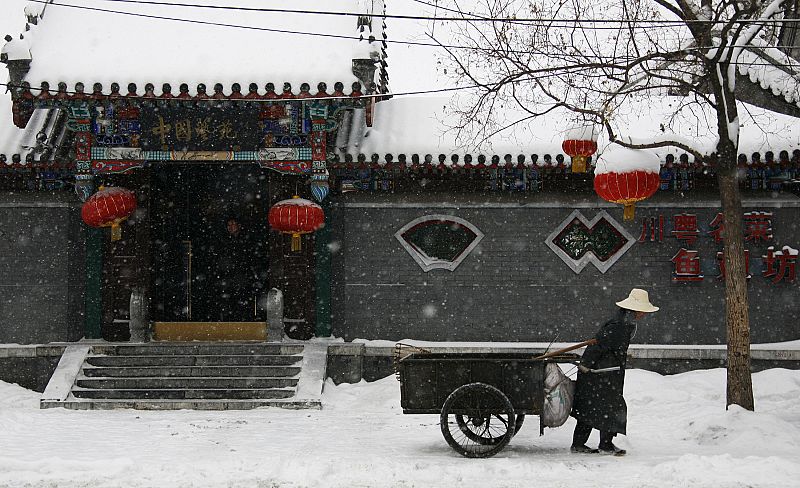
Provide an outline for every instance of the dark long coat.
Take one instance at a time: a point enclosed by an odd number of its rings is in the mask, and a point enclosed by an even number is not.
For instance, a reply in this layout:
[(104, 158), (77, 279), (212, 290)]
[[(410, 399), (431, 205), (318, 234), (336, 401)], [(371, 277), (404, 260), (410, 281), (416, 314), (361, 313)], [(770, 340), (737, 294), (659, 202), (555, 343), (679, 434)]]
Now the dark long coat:
[(580, 363), (590, 369), (598, 369), (619, 366), (621, 370), (603, 373), (578, 373), (574, 403), (571, 415), (581, 422), (587, 423), (598, 430), (626, 434), (627, 407), (623, 394), (627, 351), (635, 326), (631, 323), (625, 320), (627, 311), (621, 308), (616, 318), (605, 323), (596, 334), (597, 344), (586, 347)]

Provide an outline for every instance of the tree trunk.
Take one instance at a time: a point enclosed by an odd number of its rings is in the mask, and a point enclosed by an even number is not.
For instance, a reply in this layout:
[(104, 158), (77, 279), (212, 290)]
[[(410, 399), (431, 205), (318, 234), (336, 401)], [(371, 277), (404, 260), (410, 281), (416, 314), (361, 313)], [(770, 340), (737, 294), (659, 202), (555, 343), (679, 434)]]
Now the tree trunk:
[(724, 240), (725, 276), (725, 292), (727, 335), (727, 405), (736, 404), (748, 410), (754, 410), (750, 362), (750, 339), (749, 312), (742, 220), (742, 208), (736, 173), (736, 148), (731, 142), (726, 141), (719, 144), (719, 157), (720, 165), (718, 175), (720, 195), (724, 217), (724, 228), (722, 234)]

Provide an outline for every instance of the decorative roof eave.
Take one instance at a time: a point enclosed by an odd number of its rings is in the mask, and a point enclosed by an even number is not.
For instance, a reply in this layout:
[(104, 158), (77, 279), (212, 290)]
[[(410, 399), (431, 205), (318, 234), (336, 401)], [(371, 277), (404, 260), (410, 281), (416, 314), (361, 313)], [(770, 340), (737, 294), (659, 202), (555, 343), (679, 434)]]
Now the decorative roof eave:
[(232, 100), (243, 100), (247, 101), (289, 99), (322, 98), (334, 99), (338, 98), (349, 99), (365, 96), (360, 82), (353, 82), (349, 88), (349, 93), (345, 92), (344, 82), (333, 82), (333, 92), (328, 92), (328, 82), (319, 82), (316, 86), (316, 91), (312, 93), (310, 83), (301, 83), (298, 90), (287, 82), (283, 83), (281, 93), (276, 92), (276, 85), (271, 82), (264, 84), (263, 89), (256, 83), (249, 83), (247, 93), (242, 93), (242, 83), (233, 83), (229, 88), (229, 93), (225, 93), (226, 88), (220, 83), (213, 84), (213, 92), (209, 93), (206, 83), (199, 83), (193, 87), (186, 83), (181, 83), (178, 87), (178, 92), (174, 94), (174, 87), (169, 83), (163, 83), (159, 89), (152, 83), (145, 83), (142, 93), (137, 83), (130, 83), (126, 85), (127, 92), (123, 94), (119, 83), (114, 82), (107, 87), (99, 83), (92, 83), (92, 90), (88, 91), (84, 82), (77, 82), (71, 90), (64, 81), (55, 83), (56, 89), (52, 90), (53, 84), (46, 81), (36, 88), (27, 82), (20, 83), (13, 93), (14, 97), (25, 96), (39, 101), (58, 100), (101, 100), (123, 98), (191, 100), (197, 101)]
[[(397, 154), (346, 154), (342, 157), (336, 154), (330, 162), (332, 168), (361, 169), (419, 169), (427, 171), (440, 170), (457, 170), (511, 168), (565, 169), (570, 163), (569, 157), (559, 152), (540, 154), (484, 154), (442, 153), (435, 155), (409, 152)], [(16, 168), (23, 168), (31, 166), (66, 166), (71, 164), (65, 154), (69, 149), (63, 132), (52, 132), (53, 135), (40, 139), (36, 144), (22, 143), (20, 152), (10, 153), (0, 153), (0, 163)], [(769, 166), (790, 163), (794, 165), (800, 164), (800, 148), (765, 151), (764, 156), (757, 152), (749, 156), (743, 153), (739, 155), (739, 166)], [(709, 166), (713, 167), (715, 163), (708, 164), (695, 160), (690, 154), (682, 153), (676, 157), (670, 153), (660, 161), (662, 165), (673, 164), (677, 167), (703, 168)], [(33, 125), (24, 131), (28, 141), (43, 132), (33, 129)], [(587, 171), (594, 167), (589, 157)]]
[[(440, 169), (453, 169), (462, 170), (466, 169), (503, 168), (564, 168), (570, 164), (570, 157), (554, 147), (553, 151), (547, 153), (541, 152), (507, 154), (481, 154), (451, 152), (434, 154), (410, 151), (396, 154), (383, 154), (343, 153), (337, 154), (332, 162), (333, 168), (371, 169), (404, 168), (422, 168), (427, 170)], [(800, 146), (765, 151), (763, 155), (757, 151), (749, 155), (742, 152), (739, 156), (739, 165), (765, 165), (791, 163), (800, 165)], [(698, 167), (714, 166), (714, 160), (709, 164), (696, 160), (693, 156), (687, 153), (674, 154), (668, 153), (661, 160), (661, 165), (670, 164), (681, 167), (689, 166)], [(589, 157), (587, 168), (593, 167), (593, 160)]]
[(782, 93), (776, 94), (771, 90), (762, 86), (758, 79), (754, 80), (747, 74), (736, 73), (737, 83), (736, 97), (737, 101), (744, 102), (751, 105), (762, 108), (781, 114), (796, 118), (800, 118), (800, 100), (796, 103), (787, 101), (785, 96)]
[(756, 39), (752, 42), (756, 45), (743, 50), (738, 62), (738, 73), (747, 78), (761, 89), (773, 96), (780, 98), (792, 107), (795, 117), (800, 106), (800, 63), (776, 48)]

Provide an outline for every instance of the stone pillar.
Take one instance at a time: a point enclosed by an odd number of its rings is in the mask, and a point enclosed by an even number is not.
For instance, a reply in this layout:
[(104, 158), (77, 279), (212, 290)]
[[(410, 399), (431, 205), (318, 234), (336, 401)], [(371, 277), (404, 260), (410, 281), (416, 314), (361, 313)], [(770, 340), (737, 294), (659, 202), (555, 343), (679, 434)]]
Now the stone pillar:
[(276, 288), (271, 288), (267, 294), (265, 301), (264, 307), (267, 313), (267, 340), (273, 342), (281, 342), (284, 336), (283, 307), (283, 296), (281, 291)]
[(131, 291), (129, 310), (129, 318), (130, 342), (147, 342), (149, 339), (149, 324), (147, 318), (147, 302), (143, 287), (134, 286)]

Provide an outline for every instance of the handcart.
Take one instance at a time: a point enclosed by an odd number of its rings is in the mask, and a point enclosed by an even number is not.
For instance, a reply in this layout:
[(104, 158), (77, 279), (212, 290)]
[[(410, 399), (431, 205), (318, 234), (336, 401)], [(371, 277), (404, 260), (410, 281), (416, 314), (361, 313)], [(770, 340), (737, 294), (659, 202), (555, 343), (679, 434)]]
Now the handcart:
[[(477, 458), (490, 457), (500, 452), (520, 429), (527, 415), (541, 415), (545, 398), (545, 366), (549, 363), (573, 363), (580, 359), (578, 355), (559, 351), (535, 358), (531, 354), (498, 352), (486, 353), (438, 353), (412, 347), (403, 348), (399, 344), (395, 352), (397, 374), (401, 384), (401, 406), (405, 414), (439, 414), (441, 431), (448, 444), (457, 452), (466, 457)], [(540, 420), (540, 434), (545, 429)]]

